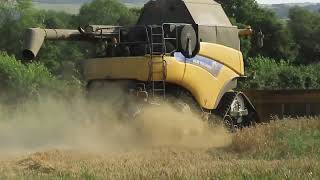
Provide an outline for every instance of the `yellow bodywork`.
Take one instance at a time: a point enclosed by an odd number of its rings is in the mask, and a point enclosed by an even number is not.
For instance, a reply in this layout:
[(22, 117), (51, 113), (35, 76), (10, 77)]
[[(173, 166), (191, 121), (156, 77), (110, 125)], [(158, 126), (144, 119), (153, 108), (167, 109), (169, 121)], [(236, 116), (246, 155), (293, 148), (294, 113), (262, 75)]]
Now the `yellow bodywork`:
[[(190, 91), (198, 102), (201, 107), (208, 109), (215, 109), (221, 97), (221, 93), (225, 88), (226, 85), (234, 79), (244, 75), (244, 66), (241, 52), (221, 45), (209, 43), (201, 43), (200, 53), (195, 57), (191, 59), (182, 60), (174, 56), (170, 56), (168, 55), (163, 57), (167, 64), (167, 76), (166, 80), (167, 82), (179, 85)], [(149, 69), (150, 55), (145, 56), (101, 58), (91, 59), (87, 60), (84, 66), (84, 75), (87, 81), (104, 79), (125, 80), (131, 80), (148, 81), (149, 77)], [(159, 73), (153, 75), (153, 80), (161, 80), (163, 74)], [(162, 67), (162, 63), (154, 64), (154, 71), (159, 71)], [(153, 57), (153, 61), (162, 61), (162, 56)]]

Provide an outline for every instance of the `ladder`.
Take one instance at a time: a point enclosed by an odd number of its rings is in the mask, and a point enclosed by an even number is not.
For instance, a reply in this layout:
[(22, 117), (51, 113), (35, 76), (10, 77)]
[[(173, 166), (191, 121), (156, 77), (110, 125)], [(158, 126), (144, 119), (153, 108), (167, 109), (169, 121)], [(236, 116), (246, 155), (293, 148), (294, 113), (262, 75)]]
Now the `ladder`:
[[(166, 96), (166, 84), (167, 68), (167, 64), (164, 58), (166, 51), (163, 26), (161, 25), (153, 25), (149, 26), (150, 33), (149, 44), (150, 51), (149, 72), (149, 81), (151, 85), (152, 93), (152, 97), (154, 97), (157, 95), (162, 95), (163, 98), (167, 97)], [(154, 57), (158, 57), (161, 56), (161, 61), (157, 58)], [(156, 77), (160, 77), (161, 78), (156, 78)]]

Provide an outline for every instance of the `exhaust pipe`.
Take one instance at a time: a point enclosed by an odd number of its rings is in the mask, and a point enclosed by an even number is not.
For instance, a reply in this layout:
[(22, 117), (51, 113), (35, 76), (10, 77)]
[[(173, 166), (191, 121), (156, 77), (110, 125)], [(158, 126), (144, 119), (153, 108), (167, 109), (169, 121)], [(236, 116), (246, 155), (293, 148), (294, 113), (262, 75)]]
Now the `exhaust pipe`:
[(45, 39), (46, 40), (61, 40), (74, 41), (81, 40), (81, 34), (78, 30), (58, 29), (51, 29), (31, 28), (27, 29), (27, 30), (25, 34), (25, 38), (23, 46), (22, 57), (23, 55), (24, 60), (30, 61), (36, 57)]

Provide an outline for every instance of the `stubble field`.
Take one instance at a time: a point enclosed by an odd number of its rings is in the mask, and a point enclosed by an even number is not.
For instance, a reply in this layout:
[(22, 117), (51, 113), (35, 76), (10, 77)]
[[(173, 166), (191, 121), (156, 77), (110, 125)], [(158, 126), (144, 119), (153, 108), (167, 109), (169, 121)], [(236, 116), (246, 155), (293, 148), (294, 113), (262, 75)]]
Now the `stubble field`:
[[(152, 108), (145, 111), (139, 120), (133, 122), (119, 123), (109, 108), (98, 106), (93, 108), (80, 101), (66, 103), (62, 101), (49, 99), (41, 103), (29, 104), (18, 110), (11, 111), (1, 108), (2, 119), (0, 125), (0, 179), (320, 179), (320, 118), (306, 118), (279, 120), (274, 121), (269, 124), (262, 124), (230, 134), (220, 124), (210, 128), (203, 122), (191, 114), (181, 114), (169, 106)], [(91, 119), (101, 120), (95, 122)]]

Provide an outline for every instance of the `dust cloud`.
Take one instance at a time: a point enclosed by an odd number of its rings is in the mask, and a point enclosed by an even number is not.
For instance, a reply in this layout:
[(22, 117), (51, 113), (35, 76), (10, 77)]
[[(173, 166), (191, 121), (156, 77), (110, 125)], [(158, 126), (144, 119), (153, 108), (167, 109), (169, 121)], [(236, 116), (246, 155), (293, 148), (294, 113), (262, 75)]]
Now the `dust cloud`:
[(24, 103), (12, 109), (4, 107), (0, 108), (0, 156), (6, 153), (14, 154), (25, 153), (55, 149), (72, 150), (94, 152), (117, 152), (144, 149), (144, 148), (161, 146), (195, 148), (202, 148), (223, 147), (227, 145), (231, 142), (231, 138), (227, 130), (221, 126), (209, 127), (206, 123), (190, 112), (182, 113), (169, 104), (165, 104), (146, 107), (141, 112), (134, 120), (121, 119), (123, 113), (127, 110), (115, 104), (120, 96), (118, 91), (116, 95), (111, 95), (114, 100), (99, 102), (90, 102), (83, 96), (67, 100), (49, 97), (43, 97), (36, 101)]

